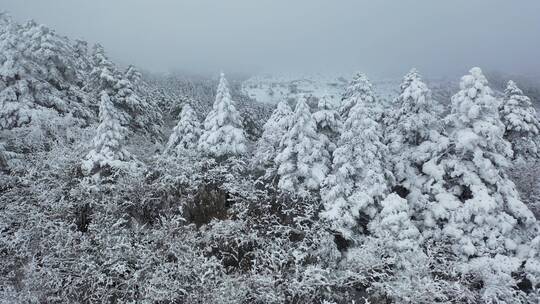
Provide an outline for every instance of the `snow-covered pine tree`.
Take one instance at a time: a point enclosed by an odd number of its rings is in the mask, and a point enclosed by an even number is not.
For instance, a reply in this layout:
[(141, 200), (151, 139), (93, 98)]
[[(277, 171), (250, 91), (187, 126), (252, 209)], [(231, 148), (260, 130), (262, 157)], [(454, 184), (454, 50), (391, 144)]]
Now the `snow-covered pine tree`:
[(111, 84), (105, 82), (108, 81), (113, 84), (118, 79), (115, 79), (116, 68), (106, 55), (104, 47), (100, 43), (95, 43), (92, 49), (92, 53), (91, 57), (94, 68), (91, 72), (90, 79), (92, 81), (91, 85), (97, 86), (99, 88), (107, 87)]
[(396, 99), (394, 103), (394, 107), (390, 112), (385, 119), (387, 140), (390, 146), (391, 153), (395, 153), (404, 148), (418, 145), (422, 142), (438, 134), (441, 128), (440, 117), (442, 110), (441, 105), (436, 101), (432, 99), (431, 91), (422, 80), (420, 75), (416, 69), (412, 69), (404, 78), (400, 86), (401, 90), (400, 94)]
[(370, 116), (378, 120), (379, 120), (383, 110), (376, 103), (375, 95), (373, 89), (373, 87), (367, 76), (361, 73), (357, 73), (344, 92), (339, 110), (342, 121), (346, 121), (352, 108), (360, 101), (370, 110)]
[(279, 190), (303, 197), (308, 196), (310, 191), (314, 190), (318, 190), (321, 184), (329, 170), (330, 164), (330, 156), (328, 152), (324, 147), (317, 130), (316, 122), (313, 118), (305, 97), (300, 97), (296, 105), (289, 128), (281, 140), (279, 147), (279, 152), (275, 158), (275, 162), (278, 167), (278, 174), (280, 177), (278, 184)]
[(331, 155), (335, 149), (337, 140), (340, 134), (342, 125), (340, 116), (332, 99), (329, 96), (325, 95), (319, 98), (317, 110), (313, 115), (317, 125), (317, 131), (320, 135), (324, 145)]
[[(387, 167), (387, 147), (382, 143), (383, 135), (381, 126), (371, 116), (369, 108), (360, 98), (349, 112), (348, 118), (345, 122), (337, 147), (333, 154), (332, 174), (327, 177), (321, 190), (321, 195), (325, 209), (320, 216), (328, 221), (334, 229), (338, 231), (346, 237), (351, 237), (355, 229), (363, 230), (370, 219), (376, 215), (378, 208), (378, 203), (387, 194), (392, 177)], [(359, 221), (363, 222), (362, 227), (357, 227)]]
[(201, 125), (196, 114), (189, 104), (184, 105), (180, 114), (180, 119), (174, 128), (172, 133), (170, 136), (164, 152), (165, 153), (181, 155), (184, 150), (196, 149), (199, 138), (201, 134)]
[(235, 104), (230, 95), (227, 81), (224, 74), (221, 73), (218, 87), (213, 108), (207, 116), (204, 122), (204, 130), (199, 140), (198, 146), (200, 150), (215, 157), (221, 157), (229, 155), (238, 155), (246, 152), (246, 141), (239, 112), (235, 109)]
[(523, 94), (522, 90), (518, 88), (514, 81), (509, 80), (505, 92), (505, 96), (499, 110), (501, 119), (505, 126), (505, 131), (504, 138), (511, 143), (514, 154), (514, 159), (521, 159), (538, 158), (540, 155), (540, 138), (539, 134), (540, 128), (540, 123), (538, 120), (536, 112), (529, 98)]
[(536, 223), (532, 213), (520, 199), (513, 183), (505, 174), (505, 169), (512, 154), (511, 146), (503, 137), (505, 128), (499, 117), (497, 102), (480, 68), (473, 68), (468, 75), (462, 77), (459, 92), (452, 97), (451, 114), (446, 118), (452, 129), (448, 139), (441, 137), (437, 147), (435, 157), (423, 165), (423, 172), (432, 178), (427, 187), (434, 200), (426, 206), (424, 216), (425, 234), (430, 234), (436, 238), (450, 238), (454, 244), (456, 253), (468, 256), (478, 256), (497, 253), (506, 254), (515, 252), (519, 246), (528, 241), (527, 228)]
[(32, 21), (22, 26), (26, 29), (23, 31), (24, 42), (33, 44), (32, 51), (26, 50), (33, 53), (28, 57), (33, 57), (34, 61), (42, 67), (39, 67), (48, 71), (48, 73), (44, 78), (50, 82), (63, 80), (69, 83), (74, 80), (79, 79), (83, 76), (76, 74), (80, 72), (76, 70), (75, 61), (75, 55), (77, 54), (72, 45), (65, 37), (58, 36), (54, 31), (43, 25), (39, 25)]
[[(361, 91), (367, 90), (366, 89), (367, 76), (363, 73), (359, 72), (356, 72), (353, 76), (352, 80), (350, 81), (345, 89), (345, 91), (342, 95), (341, 97), (342, 101), (343, 101), (351, 97)], [(352, 106), (347, 109), (345, 110), (349, 110)], [(343, 113), (342, 111), (341, 114)]]
[(73, 44), (73, 46), (75, 53), (75, 57), (77, 60), (77, 69), (84, 71), (85, 75), (89, 73), (91, 67), (90, 58), (88, 54), (88, 42), (83, 40), (78, 39), (77, 38)]
[(404, 76), (400, 85), (400, 92), (403, 93), (406, 89), (406, 88), (410, 87), (411, 83), (416, 80), (421, 80), (421, 76), (419, 72), (416, 68), (413, 68)]
[(93, 173), (102, 168), (109, 167), (113, 168), (121, 166), (123, 161), (127, 161), (130, 157), (129, 153), (124, 148), (124, 144), (127, 130), (119, 122), (117, 115), (117, 111), (114, 107), (107, 92), (103, 90), (101, 98), (99, 114), (100, 122), (93, 140), (94, 147), (87, 155), (82, 163), (81, 167), (83, 174), (88, 175)]
[(147, 98), (140, 95), (141, 91), (137, 86), (126, 78), (121, 78), (116, 84), (114, 89), (116, 93), (115, 98), (117, 107), (123, 110), (129, 120), (127, 121), (134, 130), (144, 130), (156, 134), (160, 134), (161, 131), (159, 127), (162, 123), (162, 117), (159, 110), (155, 104), (151, 104)]
[(291, 121), (292, 111), (289, 105), (284, 101), (280, 101), (268, 120), (263, 127), (263, 132), (260, 139), (258, 140), (256, 150), (254, 154), (254, 164), (257, 166), (261, 165), (263, 167), (268, 168), (273, 167), (274, 160), (278, 152), (280, 142), (287, 130)]
[(426, 181), (421, 171), (423, 163), (429, 159), (430, 154), (425, 152), (426, 148), (430, 143), (438, 140), (442, 127), (440, 120), (442, 108), (431, 96), (431, 92), (421, 79), (417, 70), (413, 68), (404, 78), (400, 86), (401, 92), (394, 102), (393, 107), (386, 116), (384, 120), (386, 126), (385, 131), (385, 140), (390, 151), (390, 163), (396, 182), (396, 186), (409, 193), (409, 203), (416, 211), (416, 207), (423, 208), (427, 198), (422, 192), (423, 185)]
[[(129, 68), (127, 73), (121, 73), (111, 61), (107, 57), (104, 49), (99, 43), (94, 46), (92, 58), (94, 67), (90, 75), (90, 80), (87, 89), (96, 96), (101, 96), (103, 91), (105, 91), (118, 112), (118, 116), (120, 123), (124, 126), (129, 126), (134, 130), (142, 130), (156, 134), (160, 133), (159, 127), (162, 123), (162, 119), (161, 114), (156, 104), (151, 103), (144, 97), (140, 96), (140, 90), (136, 87), (140, 81), (139, 74), (134, 67)], [(131, 82), (129, 78), (135, 81), (135, 83)]]
[(126, 99), (128, 92), (123, 91), (127, 85), (125, 82), (121, 83), (123, 79), (114, 65), (108, 58), (102, 45), (98, 43), (94, 45), (92, 54), (93, 66), (94, 66), (90, 74), (90, 81), (87, 88), (97, 96), (99, 100), (105, 92), (117, 111), (120, 124), (126, 126), (130, 124), (131, 118), (127, 111), (127, 105), (117, 100), (118, 91), (122, 90), (121, 94), (123, 101), (133, 101), (130, 99)]
[(127, 80), (131, 82), (134, 86), (137, 86), (140, 82), (142, 78), (142, 75), (135, 66), (131, 65), (129, 65), (125, 72), (125, 76)]

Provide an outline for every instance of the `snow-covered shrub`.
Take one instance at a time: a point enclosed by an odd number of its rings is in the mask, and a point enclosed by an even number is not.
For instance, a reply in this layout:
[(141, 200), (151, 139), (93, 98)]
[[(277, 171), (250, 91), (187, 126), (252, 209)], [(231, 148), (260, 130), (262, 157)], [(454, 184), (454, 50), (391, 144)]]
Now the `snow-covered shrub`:
[(486, 256), (474, 258), (469, 261), (463, 263), (458, 267), (458, 271), (464, 275), (470, 276), (470, 281), (480, 283), (481, 287), (479, 291), (479, 299), (484, 303), (530, 303), (525, 292), (517, 287), (520, 280), (517, 276), (523, 262), (520, 258), (512, 257), (504, 255), (496, 255), (493, 257)]
[[(420, 241), (410, 240), (416, 242), (415, 246), (396, 251), (394, 235), (373, 237), (363, 237), (356, 240), (356, 244), (347, 251), (339, 265), (339, 269), (344, 277), (351, 286), (355, 286), (357, 290), (363, 290), (363, 297), (375, 303), (392, 301), (398, 303), (433, 303), (437, 302), (450, 303), (478, 303), (479, 296), (474, 284), (471, 279), (459, 271), (461, 263), (457, 256), (453, 255), (446, 244), (439, 242), (429, 242), (419, 247)], [(395, 196), (397, 200), (407, 201)]]
[(392, 193), (385, 198), (381, 203), (382, 208), (374, 220), (369, 223), (369, 229), (373, 235), (382, 239), (386, 239), (389, 243), (387, 245), (396, 249), (397, 252), (404, 250), (417, 248), (421, 242), (419, 231), (411, 220), (411, 209), (409, 208), (407, 200), (401, 198), (396, 194)]

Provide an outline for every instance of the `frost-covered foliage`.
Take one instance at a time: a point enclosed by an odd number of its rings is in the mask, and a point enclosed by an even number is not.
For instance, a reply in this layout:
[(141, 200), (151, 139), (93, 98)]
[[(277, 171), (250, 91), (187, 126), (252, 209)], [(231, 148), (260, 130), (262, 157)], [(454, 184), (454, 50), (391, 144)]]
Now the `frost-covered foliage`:
[[(89, 183), (75, 174), (78, 165), (76, 159), (81, 150), (58, 145), (52, 151), (33, 156), (33, 167), (23, 167), (20, 175), (28, 182), (0, 192), (2, 208), (0, 244), (4, 251), (0, 265), (1, 281), (0, 301), (10, 303), (38, 301), (68, 303), (119, 302), (153, 303), (157, 302), (204, 303), (283, 303), (291, 301), (302, 303), (343, 298), (353, 300), (352, 296), (337, 291), (346, 279), (332, 274), (340, 255), (331, 235), (316, 220), (317, 203), (313, 201), (303, 203), (271, 201), (265, 193), (253, 190), (253, 184), (246, 172), (245, 160), (232, 160), (222, 163), (187, 155), (171, 158), (159, 158), (148, 168), (153, 168), (147, 175), (123, 172), (100, 184)], [(274, 214), (276, 204), (285, 209)]]
[(31, 22), (20, 25), (5, 15), (0, 15), (0, 21), (1, 25), (0, 33), (0, 128), (9, 129), (48, 119), (59, 114), (70, 114), (83, 120), (88, 120), (93, 114), (88, 108), (88, 100), (81, 90), (85, 76), (84, 71), (77, 69), (80, 64), (73, 47), (67, 38), (59, 36), (52, 30), (42, 25)]
[(198, 146), (201, 151), (216, 157), (220, 157), (230, 155), (238, 155), (246, 152), (246, 141), (239, 112), (235, 109), (235, 104), (230, 95), (227, 81), (223, 73), (221, 73), (218, 87), (213, 108), (204, 121), (204, 130), (200, 138)]
[(179, 115), (180, 119), (177, 124), (173, 129), (166, 146), (164, 153), (180, 154), (185, 150), (196, 149), (199, 138), (201, 134), (201, 126), (198, 117), (190, 105), (186, 104)]
[(526, 96), (522, 92), (513, 81), (509, 81), (505, 92), (505, 96), (499, 110), (501, 119), (505, 126), (505, 131), (504, 138), (512, 144), (515, 159), (522, 158), (538, 158), (540, 155), (540, 123), (538, 119), (536, 111), (532, 105), (530, 99)]
[(115, 109), (107, 93), (104, 90), (102, 93), (100, 107), (100, 123), (93, 141), (93, 149), (87, 154), (85, 159), (82, 163), (81, 169), (84, 174), (90, 174), (101, 168), (110, 167), (110, 168), (121, 167), (123, 161), (128, 160), (130, 156), (124, 147), (126, 138), (126, 128), (121, 125), (118, 118), (117, 109)]
[(436, 149), (439, 151), (432, 160), (424, 164), (423, 170), (431, 179), (427, 187), (434, 200), (427, 205), (427, 211), (424, 215), (424, 225), (429, 226), (434, 238), (448, 237), (455, 242), (454, 250), (458, 253), (469, 257), (493, 254), (516, 254), (522, 245), (528, 243), (532, 227), (536, 224), (533, 214), (520, 199), (514, 185), (504, 172), (512, 153), (510, 145), (503, 137), (505, 128), (498, 116), (498, 102), (493, 96), (486, 79), (479, 68), (473, 68), (470, 73), (462, 78), (459, 91), (452, 99), (451, 113), (448, 118), (449, 124), (453, 128), (448, 138), (441, 138)]
[(267, 168), (273, 168), (274, 160), (278, 152), (280, 141), (288, 130), (288, 128), (291, 122), (292, 111), (290, 107), (286, 102), (283, 101), (279, 103), (274, 111), (263, 127), (263, 133), (258, 141), (254, 156), (254, 164)]
[(515, 274), (520, 272), (522, 265), (522, 259), (498, 254), (493, 257), (481, 257), (475, 258), (459, 267), (459, 272), (471, 276), (476, 280), (480, 281), (483, 285), (480, 291), (480, 295), (479, 300), (485, 303), (534, 303), (529, 300), (536, 301), (532, 297), (528, 300), (526, 294), (522, 291), (516, 288), (520, 280)]
[(383, 143), (383, 135), (381, 125), (371, 118), (369, 107), (363, 100), (357, 100), (355, 105), (349, 112), (348, 117), (344, 124), (343, 131), (338, 141), (337, 148), (333, 154), (332, 173), (327, 177), (321, 190), (321, 195), (325, 209), (321, 216), (329, 221), (333, 227), (348, 238), (359, 221), (366, 223), (377, 214), (377, 204), (387, 192), (391, 179), (391, 175), (386, 168), (388, 152), (387, 148)]
[(291, 123), (288, 130), (282, 138), (279, 147), (279, 152), (275, 159), (278, 169), (279, 180), (278, 187), (283, 191), (302, 196), (307, 196), (311, 190), (318, 190), (321, 184), (329, 170), (330, 164), (330, 156), (329, 151), (325, 149), (324, 143), (317, 131), (317, 126), (304, 97), (298, 100), (293, 114), (291, 118)]
[[(159, 109), (144, 96), (140, 96), (135, 84), (130, 81), (105, 57), (103, 48), (99, 46), (91, 57), (87, 52), (87, 43), (81, 40), (71, 41), (67, 37), (60, 36), (46, 26), (31, 21), (21, 25), (2, 14), (0, 17), (2, 25), (0, 32), (0, 105), (0, 128), (4, 129), (32, 125), (38, 125), (47, 120), (53, 120), (58, 116), (64, 117), (69, 116), (78, 119), (78, 125), (85, 125), (96, 121), (101, 91), (106, 89), (114, 105), (125, 112), (121, 123), (135, 126), (135, 131), (142, 130), (159, 133), (161, 117)], [(126, 76), (132, 77), (135, 73), (132, 69)]]

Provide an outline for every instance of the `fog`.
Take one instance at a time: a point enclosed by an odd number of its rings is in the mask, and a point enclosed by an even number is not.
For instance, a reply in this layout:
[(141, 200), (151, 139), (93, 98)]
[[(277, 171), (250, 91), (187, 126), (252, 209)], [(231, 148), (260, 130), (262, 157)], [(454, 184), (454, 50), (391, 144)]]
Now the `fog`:
[(166, 0), (95, 0), (91, 1), (73, 0), (44, 1), (40, 0), (0, 0), (0, 9), (5, 10), (19, 21), (31, 19), (46, 24), (67, 36), (102, 43), (112, 58), (122, 64), (132, 63), (144, 69), (158, 72), (174, 70), (197, 72), (214, 72), (220, 70), (231, 72), (339, 72), (348, 73), (359, 70), (381, 77), (402, 75), (413, 66), (432, 76), (463, 74), (472, 66), (512, 73), (537, 74), (540, 69), (540, 0), (509, 1), (505, 0), (463, 0), (441, 1), (426, 0), (406, 1), (298, 0), (294, 1), (274, 0), (184, 0), (180, 1)]

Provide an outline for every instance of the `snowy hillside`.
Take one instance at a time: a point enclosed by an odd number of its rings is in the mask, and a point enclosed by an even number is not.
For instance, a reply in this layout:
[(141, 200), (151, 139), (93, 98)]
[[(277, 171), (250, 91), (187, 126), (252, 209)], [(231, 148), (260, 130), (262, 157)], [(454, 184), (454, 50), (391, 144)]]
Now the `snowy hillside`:
[(288, 100), (296, 100), (299, 96), (306, 95), (322, 96), (327, 95), (332, 99), (339, 100), (342, 93), (347, 83), (346, 79), (337, 77), (311, 76), (273, 76), (267, 75), (265, 76), (255, 76), (248, 79), (242, 83), (242, 91), (248, 96), (259, 102), (276, 104), (281, 101)]
[[(312, 95), (318, 97), (327, 96), (336, 102), (340, 102), (341, 96), (348, 83), (349, 76), (332, 76), (318, 75), (292, 76), (294, 75), (282, 76), (267, 75), (265, 76), (255, 76), (248, 79), (242, 83), (242, 92), (246, 95), (259, 102), (276, 104), (281, 101), (296, 100), (301, 96), (308, 95)], [(398, 93), (397, 89), (400, 79), (394, 79), (392, 80), (374, 80), (373, 82), (376, 94), (382, 98), (390, 100), (396, 97)]]
[(350, 75), (272, 76), (234, 77), (222, 72), (209, 75), (140, 73), (133, 65), (123, 69), (108, 57), (105, 47), (62, 36), (49, 27), (32, 22), (22, 24), (0, 14), (0, 303), (134, 303), (157, 304), (191, 303), (318, 304), (460, 303), (477, 304), (512, 303), (538, 303), (540, 290), (540, 122), (531, 99), (518, 82), (505, 80), (495, 88), (481, 69), (475, 66), (456, 79), (428, 80), (415, 68), (399, 79), (372, 79), (360, 72)]
[[(258, 102), (265, 103), (276, 104), (282, 101), (296, 101), (300, 96), (311, 95), (318, 97), (327, 96), (331, 99), (339, 103), (342, 95), (349, 81), (350, 75), (329, 76), (321, 75), (309, 75), (299, 76), (289, 75), (285, 76), (275, 75), (266, 75), (264, 76), (254, 76), (242, 82), (241, 87), (241, 92), (247, 96)], [(381, 100), (390, 101), (394, 100), (399, 94), (399, 86), (401, 79), (398, 78), (394, 79), (373, 79), (372, 82), (375, 93)], [(449, 102), (452, 92), (456, 90), (458, 86), (455, 80), (445, 79), (432, 79), (427, 81), (432, 89), (434, 97), (444, 103)]]

